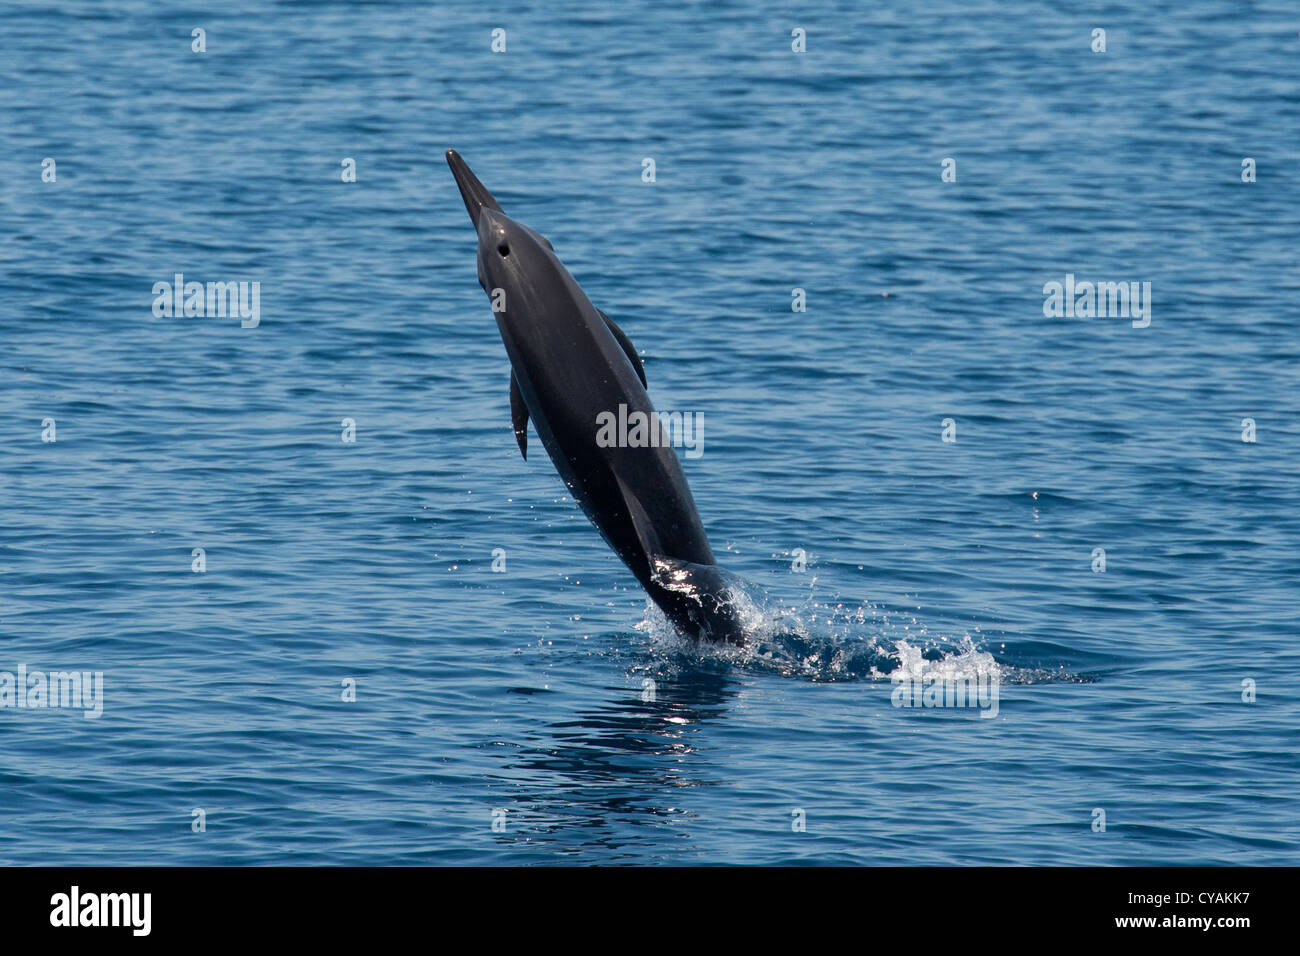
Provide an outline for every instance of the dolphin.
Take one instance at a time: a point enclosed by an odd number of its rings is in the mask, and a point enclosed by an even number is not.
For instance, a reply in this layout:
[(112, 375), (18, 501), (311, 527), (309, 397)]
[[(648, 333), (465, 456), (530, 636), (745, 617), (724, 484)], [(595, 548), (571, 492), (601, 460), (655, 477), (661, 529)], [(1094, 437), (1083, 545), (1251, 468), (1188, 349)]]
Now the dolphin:
[(742, 645), (746, 637), (728, 595), (730, 582), (716, 562), (677, 455), (666, 442), (629, 447), (597, 439), (601, 414), (644, 413), (646, 422), (659, 422), (647, 390), (645, 372), (636, 348), (609, 316), (595, 307), (555, 254), (551, 242), (527, 226), (510, 218), (454, 149), (445, 155), (478, 238), (477, 261), (479, 282), (489, 297), (511, 367), (509, 394), (514, 435), (526, 461), (528, 448), (527, 426), (530, 419), (566, 487), (607, 542), (670, 621), (681, 633), (696, 639)]

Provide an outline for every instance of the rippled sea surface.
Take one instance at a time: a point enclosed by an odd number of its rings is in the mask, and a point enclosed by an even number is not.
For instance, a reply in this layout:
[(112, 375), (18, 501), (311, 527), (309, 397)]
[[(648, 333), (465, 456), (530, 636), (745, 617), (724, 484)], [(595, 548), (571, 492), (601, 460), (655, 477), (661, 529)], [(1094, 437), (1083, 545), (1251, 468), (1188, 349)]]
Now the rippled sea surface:
[[(103, 672), (103, 716), (65, 709), (0, 707), (0, 861), (19, 863), (385, 864), (716, 863), (1098, 864), (1299, 863), (1300, 334), (1298, 324), (1300, 16), (1284, 3), (1018, 4), (664, 4), (639, 2), (488, 11), (479, 4), (5, 3), (0, 30), (0, 670)], [(510, 213), (545, 234), (596, 305), (610, 313), (641, 350), (656, 406), (703, 414), (703, 455), (683, 462), (719, 561), (747, 582), (755, 638), (744, 652), (703, 651), (672, 635), (539, 454), (522, 461), (510, 429), (506, 354), (476, 277), (474, 236), (442, 153), (456, 147)], [(1150, 320), (1044, 316), (1044, 284), (1078, 280), (1151, 283)], [(154, 283), (259, 281), (261, 319), (154, 317)], [(997, 679), (998, 709), (899, 708), (891, 676), (969, 672)]]

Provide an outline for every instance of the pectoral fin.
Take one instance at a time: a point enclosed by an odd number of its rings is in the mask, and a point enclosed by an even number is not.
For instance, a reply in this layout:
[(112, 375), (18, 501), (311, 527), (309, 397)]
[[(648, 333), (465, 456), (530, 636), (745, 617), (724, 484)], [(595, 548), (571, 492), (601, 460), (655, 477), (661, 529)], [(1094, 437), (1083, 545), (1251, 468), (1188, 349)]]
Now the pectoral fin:
[(643, 553), (651, 560), (650, 570), (654, 571), (653, 556), (662, 550), (658, 533), (640, 501), (616, 471), (614, 477), (618, 485), (621, 497)]
[(613, 321), (607, 314), (598, 309), (598, 311), (626, 354), (637, 373), (644, 387), (648, 389), (646, 377), (642, 361), (634, 345), (626, 335)]
[(525, 461), (527, 456), (527, 427), (529, 414), (516, 378), (512, 369), (510, 383), (510, 399), (512, 422), (515, 436)]

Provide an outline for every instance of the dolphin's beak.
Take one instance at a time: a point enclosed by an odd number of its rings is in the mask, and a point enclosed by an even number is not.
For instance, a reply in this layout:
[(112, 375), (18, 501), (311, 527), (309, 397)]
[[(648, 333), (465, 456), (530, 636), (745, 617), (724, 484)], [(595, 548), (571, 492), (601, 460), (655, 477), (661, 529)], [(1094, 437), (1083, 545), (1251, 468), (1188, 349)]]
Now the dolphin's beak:
[(480, 212), (484, 208), (501, 211), (501, 207), (474, 174), (465, 162), (455, 150), (449, 149), (446, 154), (447, 161), (454, 176), (473, 225), (478, 229)]

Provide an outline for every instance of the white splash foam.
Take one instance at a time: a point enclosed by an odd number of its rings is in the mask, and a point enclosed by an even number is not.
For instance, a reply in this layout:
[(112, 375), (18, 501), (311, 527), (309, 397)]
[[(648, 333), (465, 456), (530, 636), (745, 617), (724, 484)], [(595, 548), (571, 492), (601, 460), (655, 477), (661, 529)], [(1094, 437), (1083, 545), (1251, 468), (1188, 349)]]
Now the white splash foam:
[(911, 681), (936, 680), (941, 681), (985, 677), (999, 681), (1003, 678), (1003, 668), (990, 653), (977, 648), (969, 634), (965, 634), (955, 648), (936, 659), (926, 658), (922, 647), (912, 645), (906, 638), (894, 642), (892, 657), (898, 661), (897, 666), (886, 671), (873, 668), (871, 677), (878, 679), (906, 679)]
[(657, 607), (648, 599), (644, 619), (637, 625), (657, 651), (668, 655), (720, 661), (817, 681), (886, 680), (900, 667), (909, 678), (981, 675), (1002, 679), (1005, 672), (989, 652), (979, 649), (972, 635), (965, 633), (955, 645), (929, 639), (927, 627), (912, 616), (898, 622), (894, 616), (870, 605), (820, 604), (810, 597), (801, 607), (772, 607), (758, 589), (737, 584), (728, 589), (727, 597), (748, 638), (742, 647), (701, 641), (680, 634)]

